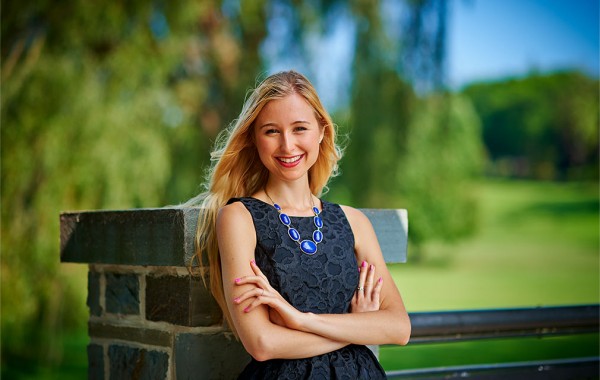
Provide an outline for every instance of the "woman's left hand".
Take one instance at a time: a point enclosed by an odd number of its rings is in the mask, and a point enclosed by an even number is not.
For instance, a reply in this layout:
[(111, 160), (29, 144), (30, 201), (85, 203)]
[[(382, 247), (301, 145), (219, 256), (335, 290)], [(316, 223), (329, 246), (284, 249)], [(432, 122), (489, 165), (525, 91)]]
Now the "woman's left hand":
[(244, 308), (244, 312), (250, 312), (260, 305), (265, 305), (270, 307), (269, 314), (271, 322), (281, 326), (299, 330), (302, 322), (304, 313), (301, 312), (288, 303), (269, 283), (266, 277), (259, 268), (253, 259), (250, 266), (255, 274), (254, 276), (246, 276), (235, 280), (236, 285), (252, 284), (256, 287), (247, 291), (234, 299), (234, 303), (240, 305), (247, 300), (253, 300), (250, 304)]
[(375, 311), (379, 310), (380, 306), (380, 295), (383, 283), (382, 277), (375, 281), (375, 265), (370, 265), (364, 260), (360, 268), (359, 285), (351, 302), (351, 313)]

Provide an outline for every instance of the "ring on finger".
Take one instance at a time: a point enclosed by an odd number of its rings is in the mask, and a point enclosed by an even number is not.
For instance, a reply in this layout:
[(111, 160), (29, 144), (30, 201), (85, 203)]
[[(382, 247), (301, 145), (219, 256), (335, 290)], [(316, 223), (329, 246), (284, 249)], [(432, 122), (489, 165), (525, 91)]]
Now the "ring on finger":
[(361, 286), (357, 287), (357, 290), (360, 291), (364, 291), (364, 286)]

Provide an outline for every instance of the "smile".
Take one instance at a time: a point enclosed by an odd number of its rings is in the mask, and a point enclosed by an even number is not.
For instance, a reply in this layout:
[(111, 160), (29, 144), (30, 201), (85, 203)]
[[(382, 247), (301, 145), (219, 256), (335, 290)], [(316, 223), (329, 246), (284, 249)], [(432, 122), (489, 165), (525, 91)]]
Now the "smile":
[(292, 163), (297, 161), (303, 156), (301, 155), (293, 157), (290, 158), (280, 157), (277, 159), (285, 163)]
[(292, 167), (296, 165), (301, 159), (304, 155), (297, 155), (299, 156), (287, 157), (277, 157), (277, 159), (283, 166), (288, 167)]

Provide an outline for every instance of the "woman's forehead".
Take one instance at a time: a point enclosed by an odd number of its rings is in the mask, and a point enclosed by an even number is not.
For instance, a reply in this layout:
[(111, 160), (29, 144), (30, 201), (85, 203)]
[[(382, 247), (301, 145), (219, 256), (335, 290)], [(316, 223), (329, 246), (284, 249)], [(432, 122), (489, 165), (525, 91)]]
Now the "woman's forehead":
[(288, 95), (282, 98), (269, 101), (262, 109), (257, 117), (257, 121), (262, 122), (276, 122), (270, 119), (276, 119), (282, 122), (291, 122), (299, 120), (305, 120), (311, 122), (316, 122), (315, 111), (311, 105), (307, 102), (305, 98), (295, 93), (294, 94)]

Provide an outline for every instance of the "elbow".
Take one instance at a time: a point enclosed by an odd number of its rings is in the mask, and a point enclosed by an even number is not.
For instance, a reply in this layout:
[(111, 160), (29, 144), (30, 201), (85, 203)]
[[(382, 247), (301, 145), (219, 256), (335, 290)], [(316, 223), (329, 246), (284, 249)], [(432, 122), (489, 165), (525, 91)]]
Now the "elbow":
[(400, 345), (406, 345), (409, 343), (411, 335), (411, 328), (412, 330), (410, 318), (406, 315), (405, 321), (403, 324), (403, 336)]
[(407, 332), (407, 330), (404, 330), (397, 343), (399, 345), (404, 346), (408, 344), (410, 340), (410, 325)]
[(272, 355), (274, 351), (271, 349), (271, 345), (269, 344), (271, 340), (263, 334), (259, 334), (251, 345), (245, 345), (247, 352), (257, 361), (261, 362), (276, 358)]
[(406, 317), (402, 318), (402, 322), (398, 324), (398, 327), (395, 332), (393, 339), (393, 344), (404, 346), (408, 344), (410, 339), (411, 331), (411, 322), (407, 314)]
[(256, 361), (261, 362), (263, 362), (272, 359), (268, 354), (264, 353), (256, 353), (258, 354), (252, 355), (252, 356)]
[(255, 360), (259, 362), (263, 362), (268, 360), (271, 359), (269, 355), (266, 352), (262, 351), (253, 351), (255, 352), (251, 352), (250, 354)]
[(397, 345), (404, 346), (408, 344), (410, 339), (410, 331), (402, 330), (397, 333), (393, 338), (391, 344)]

